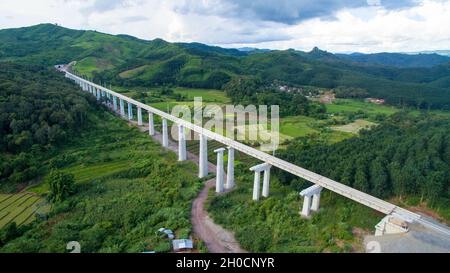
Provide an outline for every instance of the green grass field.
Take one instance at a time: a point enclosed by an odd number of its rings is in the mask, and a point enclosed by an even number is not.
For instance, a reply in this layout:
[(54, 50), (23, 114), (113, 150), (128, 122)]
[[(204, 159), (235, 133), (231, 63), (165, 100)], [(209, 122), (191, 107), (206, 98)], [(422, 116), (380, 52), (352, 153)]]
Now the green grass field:
[(44, 201), (42, 197), (29, 193), (18, 193), (16, 194), (0, 194), (0, 229), (10, 223), (14, 222), (18, 225), (27, 224), (31, 222), (35, 219), (35, 213)]
[(395, 107), (391, 106), (374, 104), (359, 100), (349, 99), (338, 99), (331, 104), (326, 104), (327, 112), (331, 114), (348, 113), (360, 111), (366, 112), (367, 114), (372, 115), (380, 114), (391, 115), (399, 111), (399, 109)]
[(282, 118), (280, 122), (280, 132), (284, 135), (289, 136), (293, 138), (298, 137), (303, 137), (315, 133), (319, 133), (319, 131), (313, 128), (313, 125), (316, 121), (316, 119), (310, 117), (302, 116), (292, 116), (290, 117)]
[[(316, 119), (311, 117), (301, 116), (292, 116), (290, 117), (282, 118), (280, 122), (280, 140), (284, 140), (292, 138), (303, 137), (309, 136), (312, 137), (318, 137), (323, 138), (331, 144), (344, 140), (353, 136), (355, 136), (355, 133), (346, 132), (328, 129), (327, 127), (323, 128), (324, 121)], [(281, 136), (288, 136), (288, 138), (284, 138)]]
[(230, 103), (231, 99), (226, 96), (225, 92), (219, 90), (207, 89), (199, 89), (189, 88), (177, 87), (176, 89), (175, 87), (175, 92), (179, 94), (184, 95), (190, 100), (192, 100), (196, 97), (202, 97), (204, 103), (205, 102), (214, 102), (219, 104), (223, 104)]

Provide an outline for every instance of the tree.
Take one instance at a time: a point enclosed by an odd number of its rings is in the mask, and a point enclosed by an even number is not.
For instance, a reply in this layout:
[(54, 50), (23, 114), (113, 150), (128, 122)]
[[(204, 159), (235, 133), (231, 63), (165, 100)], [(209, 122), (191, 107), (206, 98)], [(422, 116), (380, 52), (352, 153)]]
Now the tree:
[(445, 172), (441, 171), (435, 171), (430, 174), (428, 178), (428, 182), (426, 185), (425, 193), (427, 198), (430, 202), (432, 204), (436, 202), (440, 194), (442, 194), (443, 190), (445, 186), (446, 176)]
[(57, 170), (52, 170), (48, 176), (47, 175), (46, 181), (50, 187), (50, 192), (48, 198), (50, 202), (55, 203), (61, 202), (65, 200), (69, 196), (75, 192), (74, 177), (72, 174), (67, 174)]
[(389, 196), (390, 190), (389, 183), (389, 179), (386, 167), (387, 165), (387, 161), (382, 158), (378, 157), (372, 162), (370, 170), (370, 174), (372, 189), (372, 193), (377, 196), (380, 197), (384, 197)]
[(0, 231), (0, 246), (5, 244), (9, 241), (19, 236), (20, 236), (20, 231), (19, 231), (15, 222), (12, 222), (7, 225), (2, 229)]
[(364, 192), (369, 192), (370, 187), (368, 179), (367, 170), (366, 160), (362, 159), (358, 159), (356, 162), (355, 178), (354, 183), (354, 187)]

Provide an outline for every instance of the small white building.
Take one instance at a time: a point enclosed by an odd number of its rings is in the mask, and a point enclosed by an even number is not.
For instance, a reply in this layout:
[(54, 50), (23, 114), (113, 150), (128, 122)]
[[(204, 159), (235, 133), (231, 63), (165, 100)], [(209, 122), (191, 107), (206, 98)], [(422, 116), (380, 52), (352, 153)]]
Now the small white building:
[(175, 252), (180, 251), (189, 250), (193, 249), (193, 244), (192, 240), (188, 239), (180, 239), (178, 240), (174, 240), (172, 241), (173, 249)]

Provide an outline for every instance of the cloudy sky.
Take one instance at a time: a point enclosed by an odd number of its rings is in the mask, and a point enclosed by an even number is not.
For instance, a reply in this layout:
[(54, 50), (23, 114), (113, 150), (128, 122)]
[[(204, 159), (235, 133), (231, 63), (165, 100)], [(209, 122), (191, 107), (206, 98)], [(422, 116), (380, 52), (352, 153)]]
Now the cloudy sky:
[(70, 28), (95, 30), (115, 34), (127, 34), (146, 39), (162, 38), (169, 41), (199, 42), (226, 47), (253, 47), (277, 49), (292, 48), (309, 51), (315, 46), (333, 52), (410, 52), (428, 50), (450, 49), (450, 0), (292, 0), (33, 0), (0, 0), (0, 28), (8, 28), (26, 26), (42, 23), (56, 23)]

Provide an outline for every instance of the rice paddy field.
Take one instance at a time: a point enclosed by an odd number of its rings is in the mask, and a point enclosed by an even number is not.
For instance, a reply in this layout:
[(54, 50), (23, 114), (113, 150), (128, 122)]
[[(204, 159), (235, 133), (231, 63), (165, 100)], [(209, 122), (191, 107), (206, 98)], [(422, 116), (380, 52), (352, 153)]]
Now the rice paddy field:
[(45, 210), (45, 202), (43, 198), (32, 193), (22, 192), (23, 193), (9, 194), (0, 194), (0, 229), (9, 224), (10, 223), (15, 222), (19, 226), (23, 224), (28, 224), (32, 222), (35, 218), (35, 212), (44, 208)]

